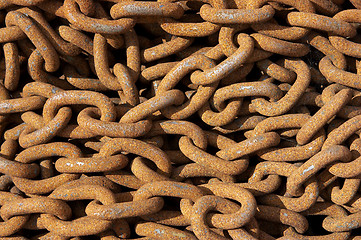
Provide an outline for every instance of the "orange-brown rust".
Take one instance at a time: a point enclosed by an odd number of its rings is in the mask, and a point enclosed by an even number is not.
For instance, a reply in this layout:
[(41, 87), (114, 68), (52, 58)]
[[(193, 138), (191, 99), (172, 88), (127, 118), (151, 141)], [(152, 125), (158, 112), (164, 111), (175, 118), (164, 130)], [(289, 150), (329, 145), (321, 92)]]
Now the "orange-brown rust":
[(360, 34), (356, 31), (361, 21), (359, 0), (231, 0), (194, 1), (164, 0), (155, 1), (83, 0), (0, 0), (0, 116), (0, 237), (4, 239), (100, 239), (105, 240), (128, 239), (222, 240), (327, 239), (360, 239), (356, 236), (361, 226), (361, 196), (360, 192), (361, 137), (361, 60)]

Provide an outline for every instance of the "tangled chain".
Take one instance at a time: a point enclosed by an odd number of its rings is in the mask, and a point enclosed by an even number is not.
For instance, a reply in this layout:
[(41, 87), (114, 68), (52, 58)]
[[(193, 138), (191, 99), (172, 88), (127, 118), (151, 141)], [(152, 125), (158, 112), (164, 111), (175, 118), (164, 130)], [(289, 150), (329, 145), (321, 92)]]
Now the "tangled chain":
[(218, 240), (235, 239), (312, 239), (361, 240), (361, 74), (361, 35), (356, 32), (361, 24), (361, 0), (164, 0), (154, 1), (86, 0), (0, 0), (0, 39), (3, 56), (0, 61), (0, 130), (1, 134), (0, 163), (0, 239), (95, 239), (110, 240), (121, 239)]

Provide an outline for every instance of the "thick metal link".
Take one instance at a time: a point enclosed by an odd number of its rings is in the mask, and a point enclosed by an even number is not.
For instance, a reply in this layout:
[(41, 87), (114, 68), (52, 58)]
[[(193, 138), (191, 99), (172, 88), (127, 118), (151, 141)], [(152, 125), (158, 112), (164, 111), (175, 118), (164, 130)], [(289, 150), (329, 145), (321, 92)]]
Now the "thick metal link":
[(62, 240), (99, 239), (106, 240), (129, 239), (223, 240), (258, 239), (264, 240), (285, 239), (357, 239), (361, 221), (360, 167), (361, 161), (361, 84), (360, 37), (357, 31), (361, 22), (360, 0), (235, 0), (189, 1), (167, 0), (152, 1), (86, 0), (14, 0), (0, 1), (0, 138), (0, 239), (57, 239)]

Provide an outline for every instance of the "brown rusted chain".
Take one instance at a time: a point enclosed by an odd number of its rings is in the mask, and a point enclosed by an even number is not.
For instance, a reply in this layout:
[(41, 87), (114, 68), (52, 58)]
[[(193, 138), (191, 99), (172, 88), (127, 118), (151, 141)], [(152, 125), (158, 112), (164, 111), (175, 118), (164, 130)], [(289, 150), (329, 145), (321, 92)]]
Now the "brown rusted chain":
[[(33, 198), (18, 199), (12, 202), (12, 204), (16, 204), (17, 208), (13, 208), (10, 203), (5, 203), (2, 207), (0, 211), (1, 217), (6, 220), (14, 216), (27, 214), (32, 213), (47, 213), (53, 215), (55, 215), (61, 219), (69, 219), (71, 216), (71, 209), (65, 202), (58, 200), (51, 199), (46, 197), (35, 197)], [(43, 204), (39, 204), (40, 201)]]
[(94, 201), (88, 204), (86, 211), (87, 215), (103, 219), (111, 220), (116, 219), (128, 217), (132, 217), (153, 214), (151, 213), (156, 213), (163, 208), (164, 202), (162, 198), (158, 197), (154, 197), (146, 200), (115, 203), (113, 204), (101, 205), (99, 201)]
[(334, 34), (350, 38), (356, 36), (356, 29), (352, 27), (352, 25), (348, 23), (341, 20), (319, 15), (318, 14), (310, 13), (293, 12), (288, 14), (287, 17), (288, 22), (292, 25), (297, 26), (317, 29), (318, 30), (326, 31)]
[(309, 52), (309, 50), (308, 46), (300, 43), (294, 43), (273, 38), (262, 34), (255, 33), (250, 36), (255, 40), (256, 44), (255, 46), (265, 51), (266, 51), (286, 56), (291, 57), (301, 57), (305, 55)]
[(147, 68), (142, 71), (140, 75), (140, 80), (148, 81), (152, 81), (165, 76), (177, 63), (178, 62), (169, 62), (165, 63), (160, 63), (153, 66)]
[[(351, 100), (350, 101), (349, 105), (344, 106), (338, 113), (337, 115), (340, 117), (345, 119), (352, 118), (358, 115), (361, 109), (357, 106), (357, 100), (358, 90), (352, 89), (351, 88), (353, 96)], [(351, 89), (347, 87), (337, 83), (333, 84), (332, 84), (327, 87), (326, 87), (321, 96), (322, 102), (327, 102), (339, 91), (343, 89)]]
[(356, 169), (355, 167), (361, 159), (360, 160), (359, 155), (358, 155), (361, 151), (360, 139), (355, 139), (350, 146), (350, 150), (352, 151), (356, 151), (357, 153), (356, 157), (353, 157), (353, 161), (352, 161), (348, 163), (337, 163), (329, 169), (330, 173), (334, 174), (336, 176), (351, 178), (349, 177), (355, 177), (359, 175), (359, 171), (357, 167)]
[(192, 44), (193, 40), (193, 38), (187, 37), (175, 37), (171, 39), (170, 40), (170, 41), (165, 42), (152, 47), (146, 48), (140, 52), (140, 55), (142, 62), (149, 62), (161, 59), (167, 57), (183, 50)]
[(12, 177), (12, 180), (15, 186), (20, 190), (25, 193), (30, 194), (43, 194), (48, 193), (52, 191), (57, 187), (67, 182), (77, 179), (79, 176), (76, 174), (62, 174), (56, 176), (40, 180), (33, 180), (25, 178), (17, 177)]
[(78, 47), (68, 43), (63, 40), (51, 27), (43, 15), (29, 8), (23, 8), (16, 10), (18, 11), (31, 17), (31, 18), (39, 27), (42, 31), (45, 36), (46, 36), (57, 51), (62, 55), (75, 56), (79, 54), (80, 53), (80, 49)]
[(326, 148), (335, 145), (343, 143), (346, 140), (360, 128), (358, 125), (359, 121), (359, 117), (358, 116), (348, 120), (335, 129), (330, 132), (322, 148)]
[(69, 84), (66, 83), (68, 82), (61, 81), (57, 78), (49, 74), (43, 70), (43, 68), (44, 58), (43, 58), (38, 50), (34, 50), (31, 54), (29, 58), (28, 66), (28, 70), (29, 74), (35, 81), (49, 83), (65, 89), (69, 89)]
[(282, 148), (269, 148), (271, 149), (260, 150), (257, 154), (259, 157), (265, 160), (276, 161), (297, 161), (306, 159), (312, 156), (318, 152), (321, 148), (325, 140), (325, 132), (321, 129), (313, 138), (311, 142), (302, 146), (293, 146)]
[(211, 169), (205, 167), (199, 164), (195, 163), (187, 163), (189, 164), (182, 165), (174, 169), (172, 176), (175, 180), (182, 180), (193, 177), (214, 177), (220, 179), (224, 182), (235, 182), (235, 178), (233, 176)]
[[(3, 237), (9, 236), (17, 232), (18, 231), (25, 225), (29, 218), (29, 216), (25, 215), (23, 216), (15, 216), (1, 223), (1, 227), (0, 236)], [(0, 195), (0, 205), (3, 206), (6, 202), (11, 201), (18, 199), (22, 199), (23, 198), (15, 194), (9, 193), (1, 190)]]
[(19, 26), (22, 30), (32, 42), (45, 60), (45, 69), (51, 72), (55, 71), (59, 68), (60, 62), (59, 57), (54, 48), (51, 44), (41, 32), (41, 30), (36, 26), (32, 20), (22, 13), (17, 11), (13, 11), (7, 17), (6, 21), (8, 26), (15, 26), (13, 25)]
[(101, 120), (106, 121), (110, 121), (114, 120), (116, 116), (114, 106), (112, 102), (111, 102), (109, 98), (102, 94), (89, 91), (65, 91), (54, 94), (51, 98), (50, 97), (47, 101), (44, 106), (44, 110), (43, 114), (45, 122), (48, 122), (55, 117), (55, 111), (60, 107), (67, 104), (91, 104), (100, 107), (101, 115)]
[(77, 218), (77, 219), (70, 221), (64, 221), (51, 214), (41, 214), (41, 221), (44, 226), (48, 231), (61, 236), (69, 237), (84, 236), (96, 234), (100, 233), (105, 231), (111, 227), (112, 222), (98, 219), (86, 216)]
[(340, 1), (318, 0), (314, 0), (310, 1), (312, 2), (316, 10), (317, 11), (325, 15), (333, 15), (340, 11), (341, 9), (339, 5), (343, 3), (343, 1), (342, 0)]
[(218, 131), (224, 134), (235, 132), (243, 130), (250, 130), (254, 128), (258, 123), (265, 119), (265, 117), (261, 116), (255, 116), (249, 115), (251, 116), (247, 116), (239, 117), (232, 122), (228, 124), (221, 127), (217, 127), (213, 129), (217, 131)]
[(29, 1), (17, 0), (10, 0), (12, 1), (4, 2), (2, 3), (0, 7), (2, 9), (3, 9), (14, 4), (23, 6), (29, 6), (36, 5), (43, 2), (45, 0), (33, 0)]
[(3, 45), (5, 61), (6, 70), (5, 74), (4, 85), (8, 90), (13, 91), (17, 88), (20, 76), (20, 65), (17, 45), (13, 43), (7, 43)]
[[(323, 165), (329, 163), (327, 162), (332, 162), (337, 160), (346, 161), (350, 160), (351, 154), (349, 150), (345, 147), (337, 145), (333, 145), (332, 147), (323, 150), (311, 158), (295, 171), (291, 175), (287, 183), (287, 189), (290, 194), (295, 195), (297, 190), (301, 183), (305, 181), (316, 172), (325, 166)], [(322, 159), (321, 161), (317, 159)]]
[(78, 173), (97, 172), (101, 172), (112, 171), (120, 169), (127, 165), (128, 161), (126, 157), (120, 154), (118, 155), (110, 156), (107, 158), (99, 156), (93, 156), (90, 158), (62, 158), (58, 159), (55, 163), (55, 167), (58, 172), (65, 173)]
[(10, 42), (22, 39), (26, 39), (26, 34), (17, 26), (12, 26), (8, 27), (4, 27), (0, 28), (0, 42), (3, 43)]
[(44, 105), (45, 99), (44, 97), (36, 96), (31, 96), (33, 97), (18, 98), (3, 100), (0, 101), (0, 113), (2, 114), (6, 114), (19, 112), (23, 112), (42, 108)]
[(359, 79), (358, 75), (338, 68), (332, 64), (331, 60), (326, 56), (325, 57), (321, 59), (319, 63), (319, 67), (321, 72), (326, 78), (328, 81), (333, 82), (339, 83), (339, 84), (354, 88), (361, 89), (361, 82), (360, 84), (361, 79)]
[(196, 125), (190, 122), (183, 121), (179, 121), (173, 120), (175, 121), (162, 121), (154, 122), (153, 125), (152, 129), (148, 132), (147, 136), (150, 136), (164, 134), (180, 134), (185, 135), (191, 138), (193, 141), (195, 145), (202, 149), (205, 149), (207, 145), (207, 140), (206, 136), (202, 130)]
[[(163, 30), (170, 34), (181, 37), (203, 37), (211, 35), (215, 33), (220, 29), (219, 25), (208, 22), (194, 23), (185, 23), (174, 20), (176, 19), (170, 18), (164, 18), (160, 20), (159, 19), (160, 26)], [(187, 17), (187, 15), (183, 15), (183, 18)]]
[(234, 35), (239, 31), (243, 31), (241, 30), (247, 29), (247, 25), (237, 25), (237, 27), (227, 27), (225, 26), (220, 29), (219, 34), (219, 44), (221, 47), (223, 54), (226, 54), (224, 55), (229, 56), (233, 54), (233, 52), (237, 50), (237, 46), (236, 46), (233, 41), (234, 39)]
[[(197, 68), (200, 68), (204, 70), (214, 67), (214, 62), (206, 57), (202, 55), (194, 55), (187, 58), (180, 62), (165, 76), (161, 82), (158, 87), (157, 95), (158, 95), (172, 88), (190, 71)], [(219, 82), (215, 82), (210, 84), (205, 85), (201, 85), (197, 88), (197, 92), (185, 103), (179, 106), (173, 107), (169, 107), (162, 110), (162, 114), (172, 119), (183, 119), (188, 117), (200, 109), (203, 104), (210, 98), (215, 89)], [(181, 71), (178, 70), (181, 69)]]
[[(270, 21), (265, 23), (255, 24), (252, 26), (256, 31), (269, 36), (287, 40), (293, 40), (298, 39), (304, 37), (308, 33), (308, 29), (293, 26), (289, 27), (280, 25), (275, 21)], [(304, 12), (308, 12), (312, 13), (315, 11), (314, 7), (310, 1), (298, 1), (278, 0), (279, 3), (288, 5), (292, 6), (298, 10)], [(259, 8), (266, 3), (270, 1), (267, 0), (259, 0), (247, 2), (246, 7), (251, 9), (255, 9)]]
[[(205, 189), (205, 191), (209, 193), (213, 193), (214, 195), (235, 200), (241, 204), (241, 208), (234, 212), (226, 214), (217, 214), (212, 216), (212, 221), (224, 229), (231, 229), (239, 227), (250, 221), (250, 218), (252, 218), (256, 211), (255, 206), (255, 200), (252, 195), (249, 191), (235, 184), (231, 183), (215, 183), (202, 185), (200, 186)], [(192, 226), (193, 224), (193, 218), (199, 218), (199, 216), (193, 216), (197, 214), (196, 207), (197, 206), (193, 206), (193, 211), (194, 211), (192, 219)], [(230, 221), (230, 219), (238, 219), (234, 222)], [(244, 214), (245, 211), (249, 214)], [(201, 201), (202, 197), (198, 200)], [(197, 202), (194, 203), (197, 204)], [(202, 206), (199, 207), (202, 208)]]
[(106, 39), (103, 35), (99, 34), (95, 34), (94, 36), (93, 45), (93, 54), (95, 55), (93, 65), (94, 63), (94, 68), (99, 79), (102, 83), (103, 84), (110, 89), (115, 90), (121, 90), (121, 86), (116, 77), (111, 73), (109, 65), (109, 61), (107, 47), (107, 43)]
[(361, 129), (359, 125), (361, 96), (359, 75), (361, 71), (358, 27), (361, 21), (358, 1), (330, 0), (179, 1), (171, 0), (152, 1), (84, 0), (13, 0), (0, 2), (0, 40), (3, 50), (0, 54), (0, 207), (0, 238), (8, 239), (189, 239), (359, 239), (361, 197), (360, 192)]
[(293, 227), (296, 231), (300, 233), (304, 233), (308, 228), (308, 222), (305, 218), (305, 217), (298, 213), (288, 210), (280, 208), (262, 205), (258, 205), (257, 210), (255, 216), (259, 219), (265, 220), (273, 222), (278, 222), (279, 221), (286, 225), (289, 225)]
[(261, 70), (265, 72), (265, 74), (269, 75), (269, 76), (282, 82), (286, 82), (291, 83), (295, 80), (296, 76), (294, 72), (284, 68), (274, 63), (268, 59), (266, 59), (258, 62), (257, 63), (257, 67)]
[[(157, 181), (159, 182), (148, 183), (144, 185), (134, 193), (134, 200), (143, 200), (148, 199), (154, 196), (171, 196), (185, 198), (195, 200), (204, 195), (201, 189), (193, 185), (184, 183), (178, 183), (170, 181)], [(177, 189), (183, 189), (186, 191), (181, 192), (177, 191)]]
[(158, 168), (157, 172), (162, 175), (169, 176), (171, 172), (171, 164), (169, 159), (167, 155), (160, 149), (153, 145), (144, 142), (139, 140), (134, 139), (116, 138), (118, 139), (111, 140), (105, 143), (99, 152), (99, 156), (108, 156), (120, 151), (127, 151), (141, 156), (147, 158), (151, 160), (156, 164)]
[[(303, 213), (307, 216), (318, 215), (323, 215), (335, 217), (346, 217), (347, 215), (346, 211), (341, 207), (330, 203), (316, 203), (316, 204)], [(300, 238), (303, 239), (306, 237), (310, 237), (318, 239), (332, 238), (339, 239), (348, 239), (350, 235), (350, 232), (336, 232), (329, 234), (325, 235), (311, 236), (303, 236), (298, 233), (294, 230), (290, 228), (288, 228), (285, 232), (286, 237), (290, 237), (292, 236), (298, 239)]]
[(227, 60), (222, 62), (213, 68), (207, 69), (202, 72), (196, 72), (192, 73), (191, 78), (192, 83), (196, 84), (203, 85), (209, 84), (219, 80), (227, 76), (227, 74), (233, 71), (242, 65), (245, 61), (251, 54), (253, 51), (253, 42), (251, 38), (247, 35), (240, 34), (237, 36), (237, 40), (241, 47), (233, 54), (227, 58)]
[(36, 145), (45, 143), (51, 140), (60, 131), (67, 125), (70, 120), (71, 116), (71, 109), (68, 107), (62, 107), (59, 111), (55, 117), (44, 126), (38, 130), (32, 131), (35, 130), (31, 127), (28, 127), (20, 134), (19, 139), (19, 145), (25, 148)]
[(67, 66), (64, 66), (64, 74), (66, 78), (66, 81), (72, 85), (73, 86), (83, 90), (88, 90), (105, 91), (109, 89), (101, 83), (102, 82), (97, 79), (91, 78), (86, 78), (82, 77), (79, 73), (78, 74), (75, 68), (69, 65), (65, 65)]
[(185, 136), (180, 138), (179, 146), (183, 154), (193, 161), (197, 163), (206, 167), (211, 168), (224, 173), (232, 175), (239, 174), (245, 171), (248, 165), (248, 161), (247, 157), (239, 159), (232, 161), (228, 161), (203, 151), (192, 144), (192, 143), (188, 137)]
[[(175, 90), (170, 90), (163, 93), (159, 94), (140, 104), (130, 110), (125, 114), (121, 117), (120, 122), (136, 122), (152, 114), (157, 111), (173, 105), (178, 105), (182, 104), (185, 98), (183, 93), (181, 91), (174, 89)], [(140, 111), (140, 109), (147, 109), (147, 111)]]
[(132, 78), (132, 82), (136, 82), (138, 80), (140, 73), (141, 64), (140, 49), (139, 40), (137, 35), (134, 29), (131, 29), (131, 30), (125, 33), (124, 35), (126, 51), (127, 59), (127, 69)]
[(204, 221), (205, 219), (205, 214), (212, 209), (216, 209), (219, 210), (218, 204), (219, 204), (222, 198), (221, 198), (217, 196), (203, 196), (194, 203), (193, 210), (194, 212), (192, 218), (192, 227), (193, 231), (198, 238), (199, 239), (212, 239), (223, 240), (228, 239), (210, 230), (206, 225)]
[[(53, 170), (49, 174), (48, 178), (40, 180), (33, 180), (21, 177), (14, 177), (12, 178), (15, 185), (24, 192), (33, 194), (40, 193), (46, 193), (50, 192), (60, 185), (61, 185), (70, 180), (78, 179), (79, 175), (73, 174), (64, 174), (53, 177)], [(44, 158), (57, 155), (69, 156), (77, 157), (81, 156), (81, 151), (71, 144), (51, 143), (46, 145), (39, 145), (29, 148), (18, 155), (17, 161), (27, 163), (31, 162), (39, 158)], [(56, 152), (55, 148), (50, 148), (54, 151), (49, 151), (48, 146), (59, 147), (67, 147), (62, 151)], [(41, 171), (42, 178), (45, 178)], [(47, 167), (52, 167), (51, 165)], [(42, 168), (39, 169), (42, 170)]]
[(304, 62), (299, 60), (298, 61), (292, 60), (285, 60), (285, 67), (295, 71), (297, 75), (295, 82), (283, 98), (276, 102), (270, 103), (263, 99), (256, 99), (252, 101), (252, 105), (254, 105), (256, 111), (267, 116), (273, 116), (277, 115), (282, 114), (290, 110), (290, 109), (299, 98), (304, 91), (308, 86), (310, 82), (310, 74), (309, 70)]
[(243, 141), (236, 144), (234, 144), (230, 147), (221, 150), (216, 153), (216, 155), (224, 159), (228, 160), (232, 160), (240, 157), (244, 155), (253, 153), (258, 151), (265, 147), (266, 148), (273, 146), (278, 145), (280, 141), (279, 135), (277, 133), (273, 132), (268, 132), (270, 133), (261, 134)]
[(59, 186), (61, 187), (55, 189), (49, 196), (50, 198), (68, 201), (82, 200), (89, 199), (95, 199), (99, 201), (104, 204), (111, 204), (115, 203), (116, 199), (115, 196), (111, 190), (105, 187), (98, 185), (87, 184), (83, 184), (78, 186), (77, 185), (71, 186)]
[(317, 112), (303, 125), (297, 134), (296, 139), (298, 143), (302, 145), (308, 142), (317, 131), (339, 111), (342, 107), (346, 105), (351, 98), (351, 90), (345, 89), (338, 93)]
[(204, 4), (200, 10), (200, 14), (202, 18), (208, 22), (222, 24), (245, 24), (263, 22), (268, 20), (272, 18), (274, 14), (274, 10), (271, 6), (267, 5), (255, 10), (251, 9), (217, 9), (208, 4)]
[(107, 34), (116, 34), (122, 33), (130, 29), (135, 23), (133, 19), (126, 18), (117, 20), (113, 20), (99, 19), (91, 18), (87, 16), (80, 12), (77, 8), (77, 3), (72, 0), (65, 0), (64, 3), (64, 14), (68, 21), (83, 30), (91, 32)]
[(119, 192), (120, 188), (120, 186), (111, 181), (105, 177), (100, 176), (96, 176), (88, 177), (85, 175), (81, 175), (83, 176), (79, 179), (68, 182), (58, 187), (66, 187), (79, 186), (83, 184), (88, 185), (97, 185), (102, 186), (112, 191), (113, 192)]
[(346, 59), (342, 52), (339, 52), (337, 48), (333, 45), (331, 45), (331, 42), (326, 38), (314, 32), (311, 32), (307, 37), (308, 42), (309, 40), (309, 44), (326, 55), (331, 59), (335, 66), (336, 66), (341, 69), (345, 69), (346, 67)]
[(93, 51), (95, 56), (94, 61), (94, 66), (97, 74), (101, 83), (108, 88), (114, 90), (123, 90), (126, 96), (132, 105), (136, 104), (139, 100), (137, 94), (136, 89), (127, 69), (121, 64), (114, 65), (114, 76), (110, 71), (108, 62), (106, 40), (103, 36), (99, 34), (95, 34), (94, 39), (94, 49)]
[(239, 112), (241, 107), (242, 102), (243, 101), (238, 98), (236, 98), (231, 100), (227, 106), (218, 113), (219, 112), (214, 112), (211, 108), (209, 103), (204, 104), (204, 105), (198, 112), (203, 122), (207, 123), (208, 125), (215, 126), (222, 126), (229, 123), (235, 119)]
[(173, 227), (179, 226), (183, 227), (185, 226), (189, 226), (190, 222), (184, 217), (180, 211), (172, 210), (162, 210), (157, 213), (150, 214), (145, 216), (142, 216), (143, 219), (147, 221), (153, 219), (154, 222), (170, 226), (175, 226)]
[(157, 20), (156, 18), (167, 17), (179, 19), (178, 18), (182, 17), (184, 12), (183, 8), (179, 5), (175, 3), (167, 2), (143, 2), (134, 2), (120, 3), (116, 4), (111, 8), (110, 13), (111, 17), (114, 19), (130, 17), (135, 18), (137, 22), (141, 22), (145, 20), (149, 23), (149, 17), (155, 18)]
[(97, 108), (86, 108), (80, 112), (77, 119), (79, 126), (93, 133), (101, 136), (118, 137), (138, 137), (146, 134), (152, 127), (152, 122), (149, 120), (142, 120), (135, 123), (118, 123), (101, 121), (96, 119), (96, 118), (100, 117), (100, 110)]
[(58, 32), (59, 30), (59, 35), (65, 40), (71, 43), (76, 46), (77, 46), (91, 55), (93, 55), (93, 43), (92, 39), (87, 36), (79, 31), (70, 27), (63, 25), (59, 27)]
[(272, 19), (269, 20), (269, 21), (261, 23), (256, 23), (251, 25), (252, 29), (261, 34), (268, 35), (266, 36), (274, 37), (279, 39), (292, 41), (296, 40), (301, 39), (306, 36), (309, 31), (309, 30), (304, 28), (298, 27), (292, 27), (282, 26), (278, 24), (276, 20)]
[[(179, 197), (184, 199), (190, 199), (194, 201), (200, 197), (203, 196), (203, 192), (197, 187), (190, 184), (182, 183), (178, 183), (170, 181), (159, 181), (157, 182), (147, 183), (137, 190), (134, 196), (134, 200), (138, 201), (139, 200), (146, 200), (151, 198), (155, 196), (166, 196)], [(178, 190), (183, 189), (183, 192)]]
[(16, 161), (24, 163), (31, 163), (37, 160), (42, 158), (46, 158), (54, 156), (73, 157), (81, 157), (82, 153), (80, 149), (74, 145), (70, 143), (58, 142), (54, 142), (52, 143), (44, 144), (31, 147), (24, 150), (17, 155), (15, 159)]
[(185, 239), (196, 240), (197, 238), (191, 233), (183, 231), (167, 226), (165, 226), (160, 224), (149, 222), (145, 222), (147, 223), (140, 223), (136, 225), (135, 229), (136, 233), (140, 235), (141, 236), (146, 236), (150, 239), (158, 238), (159, 239), (170, 239), (181, 240)]
[[(306, 182), (306, 186), (303, 195), (295, 198), (273, 194), (265, 195), (258, 200), (264, 204), (281, 207), (285, 207), (290, 210), (298, 212), (304, 211), (314, 204), (319, 194), (318, 184), (315, 178), (311, 178)], [(257, 164), (255, 171), (249, 180), (250, 184), (259, 181), (264, 175), (271, 174), (275, 174), (285, 176), (290, 176), (297, 168), (296, 166), (289, 163), (281, 162), (266, 162)]]
[[(355, 57), (359, 57), (360, 55), (359, 49), (360, 45), (341, 36), (334, 35), (330, 35), (329, 38), (331, 44), (341, 52), (349, 56)], [(348, 9), (350, 10), (345, 10), (335, 14), (333, 18), (339, 20), (352, 23), (358, 23), (360, 22), (359, 15), (358, 17), (359, 10), (353, 9)]]
[(345, 180), (344, 184), (341, 189), (339, 185), (332, 186), (331, 193), (331, 201), (339, 205), (346, 204), (352, 200), (356, 195), (358, 189), (360, 185), (360, 179), (353, 178), (349, 178)]
[(0, 172), (7, 175), (11, 176), (28, 178), (32, 178), (36, 177), (39, 173), (39, 166), (36, 164), (27, 164), (21, 163), (14, 161), (9, 160), (2, 157), (0, 157), (1, 164), (0, 167)]
[(214, 93), (213, 100), (213, 104), (215, 108), (220, 109), (224, 106), (224, 102), (229, 99), (238, 97), (257, 96), (265, 96), (269, 97), (272, 102), (279, 100), (282, 96), (282, 91), (278, 87), (271, 83), (261, 82), (244, 82), (240, 83), (232, 84), (222, 88), (220, 88)]

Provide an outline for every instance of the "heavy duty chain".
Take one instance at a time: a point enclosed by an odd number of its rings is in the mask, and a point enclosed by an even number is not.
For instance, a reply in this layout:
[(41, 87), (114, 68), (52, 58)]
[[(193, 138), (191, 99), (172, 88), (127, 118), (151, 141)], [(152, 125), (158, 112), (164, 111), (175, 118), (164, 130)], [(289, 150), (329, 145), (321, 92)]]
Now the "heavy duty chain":
[(160, 0), (156, 1), (110, 0), (2, 0), (0, 4), (0, 41), (2, 48), (0, 60), (0, 239), (97, 239), (106, 240), (127, 239), (212, 240), (333, 239), (361, 239), (361, 36), (358, 32), (361, 22), (361, 0)]

